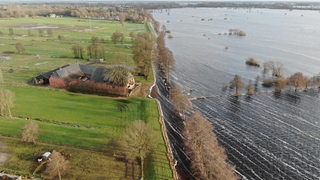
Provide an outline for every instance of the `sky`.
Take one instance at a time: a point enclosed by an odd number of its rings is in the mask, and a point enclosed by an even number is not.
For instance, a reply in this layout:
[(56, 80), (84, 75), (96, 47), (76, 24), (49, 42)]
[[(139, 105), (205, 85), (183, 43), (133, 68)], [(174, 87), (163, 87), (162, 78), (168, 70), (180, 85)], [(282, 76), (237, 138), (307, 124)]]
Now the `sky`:
[[(69, 1), (76, 2), (86, 2), (91, 1), (100, 2), (117, 1), (115, 0), (0, 0), (0, 2), (8, 2), (12, 3), (17, 2), (57, 2), (66, 1), (71, 2)], [(297, 2), (304, 2), (302, 1), (309, 2), (319, 2), (320, 0), (178, 0), (179, 1), (211, 1), (215, 2), (220, 1), (227, 1), (225, 2), (232, 1), (253, 1), (251, 2), (258, 1), (275, 1), (290, 2), (292, 1)], [(124, 1), (153, 1), (151, 0), (118, 0), (119, 2)], [(176, 0), (155, 0), (158, 1), (172, 1), (170, 2), (178, 1)]]

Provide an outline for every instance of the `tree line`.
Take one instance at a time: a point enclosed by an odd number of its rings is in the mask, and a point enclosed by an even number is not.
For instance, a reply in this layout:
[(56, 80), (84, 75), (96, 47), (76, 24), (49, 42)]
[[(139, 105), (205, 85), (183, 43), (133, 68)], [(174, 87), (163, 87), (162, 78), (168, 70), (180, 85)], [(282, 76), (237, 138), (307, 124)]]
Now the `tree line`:
[(138, 68), (137, 71), (138, 71), (138, 75), (141, 75), (145, 77), (147, 80), (151, 69), (151, 61), (153, 45), (153, 42), (151, 33), (147, 32), (144, 33), (137, 33), (139, 34), (135, 35), (133, 45), (133, 57), (135, 61)]
[(180, 116), (184, 122), (184, 126), (182, 132), (184, 149), (186, 154), (190, 160), (190, 167), (192, 174), (196, 179), (205, 180), (232, 180), (239, 179), (235, 173), (235, 167), (227, 163), (227, 156), (223, 147), (219, 145), (217, 138), (214, 132), (214, 128), (213, 124), (200, 113), (192, 110), (192, 104), (189, 99), (178, 86), (174, 86), (171, 90), (170, 97), (176, 111)]
[(136, 23), (143, 23), (146, 19), (146, 11), (142, 8), (130, 6), (126, 7), (116, 6), (115, 4), (85, 3), (70, 4), (66, 3), (65, 4), (53, 3), (52, 4), (48, 3), (46, 6), (42, 6), (35, 4), (28, 4), (4, 5), (0, 6), (0, 18), (16, 18), (27, 17), (46, 16), (50, 16), (50, 14), (55, 14), (58, 16), (63, 16), (83, 18), (107, 19), (118, 20), (121, 18), (125, 21), (128, 21)]
[(166, 77), (166, 82), (170, 84), (170, 78), (169, 73), (170, 75), (170, 69), (173, 69), (174, 67), (174, 61), (173, 53), (167, 48), (165, 44), (166, 28), (164, 25), (161, 32), (159, 32), (157, 39), (157, 54), (158, 52), (157, 60), (159, 68), (165, 75)]

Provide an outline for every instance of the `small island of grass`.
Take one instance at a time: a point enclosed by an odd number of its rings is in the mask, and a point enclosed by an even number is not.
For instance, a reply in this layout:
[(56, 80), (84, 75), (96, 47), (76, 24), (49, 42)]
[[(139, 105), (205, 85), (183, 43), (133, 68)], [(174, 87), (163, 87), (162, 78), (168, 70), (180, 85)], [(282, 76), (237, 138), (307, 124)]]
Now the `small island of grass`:
[(229, 35), (245, 36), (246, 36), (246, 34), (243, 30), (239, 29), (229, 29)]
[(260, 62), (254, 58), (253, 57), (249, 57), (246, 62), (247, 65), (253, 66), (260, 67)]

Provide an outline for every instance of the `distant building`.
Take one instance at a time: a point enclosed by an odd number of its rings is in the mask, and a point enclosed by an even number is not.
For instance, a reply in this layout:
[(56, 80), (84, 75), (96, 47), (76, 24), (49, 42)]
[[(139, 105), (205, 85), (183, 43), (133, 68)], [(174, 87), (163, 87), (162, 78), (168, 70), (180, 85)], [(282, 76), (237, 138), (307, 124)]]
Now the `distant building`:
[(90, 58), (89, 61), (91, 62), (100, 63), (104, 61), (104, 59), (100, 58)]
[(58, 16), (55, 14), (49, 14), (49, 17), (52, 18), (56, 18)]

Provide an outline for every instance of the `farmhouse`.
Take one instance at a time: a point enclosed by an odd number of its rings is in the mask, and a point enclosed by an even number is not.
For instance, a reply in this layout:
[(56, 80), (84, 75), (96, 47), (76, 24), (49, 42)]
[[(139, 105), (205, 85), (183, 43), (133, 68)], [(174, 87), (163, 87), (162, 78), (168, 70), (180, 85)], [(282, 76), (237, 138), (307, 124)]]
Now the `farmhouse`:
[(65, 88), (72, 91), (88, 93), (95, 93), (103, 95), (110, 94), (123, 95), (132, 90), (135, 86), (135, 81), (133, 75), (130, 73), (128, 73), (128, 78), (127, 84), (123, 86), (118, 86), (111, 83), (113, 82), (107, 82), (105, 77), (106, 71), (111, 70), (112, 66), (107, 67), (101, 66), (95, 66), (77, 63), (75, 64), (66, 65), (48, 72), (42, 73), (33, 79), (34, 84), (41, 85), (49, 85), (53, 87)]

